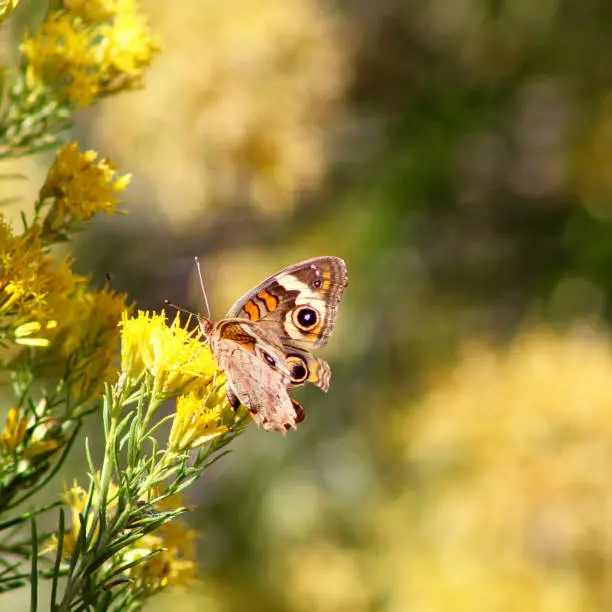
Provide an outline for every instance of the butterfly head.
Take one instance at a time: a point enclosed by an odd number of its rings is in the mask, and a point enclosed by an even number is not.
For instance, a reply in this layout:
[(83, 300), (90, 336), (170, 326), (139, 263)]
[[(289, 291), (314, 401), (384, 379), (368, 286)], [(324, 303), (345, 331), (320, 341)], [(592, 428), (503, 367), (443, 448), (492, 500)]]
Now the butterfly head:
[(201, 332), (204, 337), (208, 339), (213, 331), (214, 323), (212, 319), (203, 315), (198, 314), (198, 321)]

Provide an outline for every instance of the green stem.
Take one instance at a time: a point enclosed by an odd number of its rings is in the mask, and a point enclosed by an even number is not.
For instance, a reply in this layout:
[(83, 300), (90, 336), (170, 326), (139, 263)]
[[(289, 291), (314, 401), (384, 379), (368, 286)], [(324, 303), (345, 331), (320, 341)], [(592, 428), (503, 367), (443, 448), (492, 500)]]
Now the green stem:
[[(106, 433), (105, 450), (97, 499), (88, 513), (83, 527), (90, 531), (83, 540), (85, 550), (75, 550), (73, 554), (80, 555), (69, 577), (63, 599), (58, 608), (59, 612), (68, 612), (74, 599), (83, 588), (85, 580), (90, 576), (92, 567), (99, 564), (95, 551), (90, 550), (91, 543), (98, 530), (102, 531), (106, 522), (107, 504), (108, 493), (114, 468), (116, 468), (114, 459), (116, 451), (117, 437), (117, 428), (121, 412), (121, 404), (114, 400), (114, 394), (112, 390), (107, 396), (108, 401), (104, 407), (109, 419)], [(101, 549), (110, 534), (98, 533), (100, 539), (95, 547), (96, 551)]]

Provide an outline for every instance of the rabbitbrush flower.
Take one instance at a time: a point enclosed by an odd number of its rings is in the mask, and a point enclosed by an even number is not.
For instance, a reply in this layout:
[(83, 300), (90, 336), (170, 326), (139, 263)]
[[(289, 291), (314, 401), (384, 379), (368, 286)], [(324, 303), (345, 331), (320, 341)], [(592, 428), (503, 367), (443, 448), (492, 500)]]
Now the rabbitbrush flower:
[(39, 83), (54, 89), (60, 97), (79, 107), (88, 106), (99, 97), (142, 86), (144, 69), (149, 66), (154, 55), (160, 48), (159, 40), (150, 30), (144, 17), (140, 14), (136, 0), (101, 1), (97, 0), (72, 0), (65, 3), (65, 8), (51, 12), (34, 35), (27, 34), (20, 47), (27, 64), (27, 78), (30, 83)]
[(132, 381), (145, 373), (153, 378), (156, 388), (169, 395), (174, 395), (187, 390), (188, 386), (197, 382), (198, 386), (212, 381), (217, 370), (217, 365), (208, 346), (203, 344), (199, 338), (200, 331), (196, 329), (190, 330), (182, 325), (178, 314), (169, 326), (166, 323), (166, 316), (164, 312), (160, 314), (139, 311), (136, 317), (128, 318), (125, 314), (122, 320), (122, 370)]

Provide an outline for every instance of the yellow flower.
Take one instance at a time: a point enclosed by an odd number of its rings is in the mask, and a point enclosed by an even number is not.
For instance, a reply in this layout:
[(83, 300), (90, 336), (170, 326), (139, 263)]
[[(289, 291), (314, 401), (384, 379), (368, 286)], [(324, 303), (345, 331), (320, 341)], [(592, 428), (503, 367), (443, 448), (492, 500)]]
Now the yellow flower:
[(109, 78), (116, 74), (122, 75), (122, 89), (140, 84), (142, 69), (150, 64), (153, 53), (159, 51), (159, 42), (151, 33), (147, 25), (145, 17), (136, 10), (136, 6), (134, 0), (121, 0), (119, 3), (120, 7), (111, 23), (101, 26), (100, 33), (106, 40), (102, 65)]
[(48, 346), (57, 333), (59, 321), (65, 318), (71, 294), (86, 281), (85, 277), (73, 274), (69, 259), (55, 260), (46, 254), (43, 246), (40, 227), (34, 225), (25, 235), (13, 236), (10, 228), (0, 216), (0, 316), (3, 324), (8, 327), (7, 337), (17, 344), (28, 346)]
[[(64, 493), (63, 498), (71, 513), (70, 528), (65, 531), (62, 549), (62, 558), (69, 559), (73, 554), (77, 544), (81, 527), (79, 515), (83, 513), (88, 503), (88, 493), (84, 488), (80, 487), (75, 479), (71, 488), (67, 488), (66, 484), (64, 484)], [(111, 481), (107, 495), (106, 504), (107, 519), (111, 519), (115, 515), (118, 503), (118, 487)], [(54, 534), (43, 552), (46, 553), (57, 550), (58, 541), (56, 535)], [(100, 499), (99, 490), (99, 473), (95, 484), (97, 485), (92, 497), (92, 506), (96, 504)], [(91, 526), (91, 519), (86, 526), (88, 530)]]
[(79, 515), (83, 513), (87, 503), (88, 497), (87, 491), (80, 487), (75, 479), (71, 488), (69, 490), (64, 484), (64, 501), (68, 506), (71, 513), (71, 527), (64, 535), (62, 554), (65, 558), (71, 556), (74, 551), (80, 530), (80, 522)]
[(177, 397), (176, 411), (168, 443), (169, 449), (180, 451), (187, 449), (193, 449), (207, 443), (229, 431), (228, 427), (222, 424), (221, 408), (218, 397), (214, 406), (208, 406), (207, 398), (202, 396), (202, 392), (192, 391), (191, 393)]
[(48, 417), (37, 422), (33, 419), (30, 423), (32, 429), (25, 447), (23, 451), (23, 457), (30, 460), (34, 463), (47, 458), (64, 443), (64, 437), (61, 425), (59, 421), (52, 417)]
[[(50, 313), (47, 298), (50, 293), (69, 294), (78, 282), (82, 282), (85, 278), (72, 275), (68, 260), (56, 262), (45, 254), (42, 242), (40, 228), (34, 227), (26, 234), (14, 237), (8, 226), (0, 219), (1, 228), (0, 247), (0, 315), (19, 315), (44, 323), (56, 318), (54, 313)], [(23, 319), (20, 324), (29, 322)]]
[(20, 0), (0, 0), (0, 23), (2, 23), (10, 16)]
[[(23, 236), (13, 236), (9, 227), (0, 214), (0, 321), (6, 330), (4, 337), (23, 347), (45, 347), (35, 365), (37, 376), (51, 376), (65, 379), (74, 396), (84, 401), (96, 392), (114, 374), (113, 361), (116, 355), (119, 330), (117, 326), (123, 311), (130, 310), (126, 305), (126, 296), (104, 289), (92, 292), (87, 289), (87, 278), (73, 274), (70, 261), (66, 259), (57, 261), (47, 255), (42, 240), (43, 230), (38, 226), (33, 226)], [(18, 355), (10, 354), (4, 359), (20, 359), (23, 351)]]
[(73, 73), (70, 79), (64, 86), (63, 91), (65, 97), (72, 101), (76, 106), (81, 108), (89, 106), (98, 94), (100, 89), (99, 84), (99, 77), (96, 73), (80, 70)]
[(54, 199), (43, 223), (44, 233), (51, 237), (66, 231), (88, 220), (100, 211), (112, 215), (122, 202), (117, 199), (117, 192), (123, 191), (130, 182), (131, 175), (118, 175), (111, 163), (104, 159), (97, 161), (97, 153), (93, 151), (80, 152), (76, 141), (67, 144), (58, 151), (39, 195), (41, 202), (47, 199)]
[(100, 23), (104, 22), (109, 19), (116, 13), (119, 0), (64, 0), (64, 7), (87, 22)]
[[(197, 532), (189, 528), (185, 522), (176, 518), (165, 523), (154, 532), (143, 536), (126, 555), (126, 561), (132, 561), (142, 558), (156, 551), (161, 551), (130, 569), (130, 577), (136, 584), (150, 593), (158, 591), (168, 586), (188, 586), (195, 576), (195, 552), (194, 541), (197, 536)], [(174, 495), (156, 504), (160, 511), (174, 510), (182, 506), (182, 496)]]
[[(39, 82), (55, 87), (63, 97), (67, 97), (66, 85), (71, 83), (75, 75), (90, 73), (95, 65), (95, 52), (93, 37), (88, 28), (79, 28), (74, 15), (66, 12), (51, 12), (33, 37), (27, 34), (20, 46), (21, 52), (27, 61), (27, 77), (31, 85)], [(79, 100), (72, 98), (67, 98), (80, 106), (87, 106), (98, 93), (98, 78), (88, 95)]]
[(150, 64), (153, 56), (159, 49), (159, 44), (155, 36), (151, 33), (134, 0), (68, 0), (64, 5), (64, 9), (50, 13), (34, 36), (27, 35), (21, 44), (20, 49), (27, 62), (27, 77), (31, 85), (38, 83), (55, 88), (61, 97), (80, 107), (88, 106), (98, 97), (133, 88), (141, 84), (143, 69)]
[[(146, 171), (159, 189), (160, 201), (166, 202), (164, 216), (183, 223), (200, 214), (202, 207), (234, 202), (238, 194), (266, 213), (285, 212), (299, 201), (298, 194), (317, 188), (327, 169), (327, 138), (344, 121), (341, 101), (351, 80), (351, 38), (333, 3), (314, 0), (234, 0), (230, 2), (149, 2), (158, 23), (163, 23), (168, 51), (148, 76), (144, 93), (125, 99), (120, 108), (110, 104), (101, 108), (100, 135), (135, 163), (149, 166)], [(181, 100), (183, 113), (167, 113), (167, 106), (175, 100)], [(195, 58), (204, 58), (198, 70), (187, 69)], [(144, 143), (149, 143), (146, 160), (137, 152)], [(151, 129), (156, 116), (164, 116), (164, 122)], [(175, 168), (176, 172), (158, 172), (159, 167)], [(198, 125), (197, 130), (187, 130), (182, 126)], [(181, 19), (177, 19), (176, 5), (181, 7)], [(178, 129), (183, 135), (179, 143), (175, 136)], [(181, 200), (181, 207), (171, 204)]]
[(124, 313), (120, 324), (122, 328), (121, 336), (122, 340), (121, 345), (121, 371), (134, 380), (138, 379), (146, 370), (144, 354), (149, 352), (149, 335), (153, 326), (157, 324), (165, 325), (165, 318), (161, 321), (158, 320), (158, 315), (139, 310), (135, 316), (131, 317)]
[(136, 317), (123, 316), (121, 337), (122, 372), (133, 380), (145, 372), (152, 376), (158, 389), (169, 394), (177, 394), (187, 389), (190, 384), (197, 382), (207, 384), (211, 382), (218, 367), (208, 346), (199, 341), (196, 336), (200, 333), (197, 329), (190, 331), (186, 327), (182, 327), (178, 313), (169, 327), (166, 323), (166, 315), (139, 311)]
[(16, 407), (12, 407), (8, 413), (4, 429), (0, 435), (0, 452), (5, 455), (10, 455), (14, 454), (17, 448), (23, 443), (27, 426), (27, 418), (24, 416), (19, 419), (19, 412)]
[(118, 348), (119, 330), (118, 325), (123, 313), (129, 314), (131, 308), (126, 305), (126, 294), (115, 294), (107, 288), (91, 292), (81, 285), (70, 297), (63, 314), (60, 318), (57, 332), (47, 351), (40, 361), (41, 374), (60, 376), (66, 376), (66, 363), (71, 362), (67, 382), (75, 397), (83, 399), (95, 394), (104, 383), (109, 381), (117, 370), (113, 364)]
[(116, 353), (119, 332), (117, 325), (126, 306), (126, 296), (104, 289), (92, 292), (87, 289), (86, 278), (72, 274), (69, 260), (56, 261), (46, 255), (42, 241), (42, 230), (37, 225), (21, 236), (12, 236), (9, 226), (0, 218), (0, 315), (2, 323), (7, 326), (7, 337), (18, 345), (32, 347), (48, 347), (36, 364), (36, 375), (66, 377), (66, 364), (70, 363), (68, 384), (76, 396), (83, 399), (94, 393), (113, 374), (112, 363)]
[(51, 427), (44, 423), (34, 426), (35, 421), (31, 420), (30, 425), (34, 430), (25, 439), (28, 428), (28, 419), (25, 415), (19, 418), (19, 410), (14, 407), (9, 410), (4, 429), (0, 434), (0, 455), (12, 455), (16, 453), (18, 448), (23, 447), (19, 452), (19, 456), (28, 459), (40, 459), (41, 455), (48, 456), (59, 447), (60, 442), (57, 438), (57, 430), (51, 432)]
[(126, 295), (116, 293), (106, 288), (91, 292), (81, 287), (72, 297), (72, 306), (68, 320), (62, 321), (62, 334), (55, 343), (65, 356), (83, 349), (85, 346), (89, 351), (104, 349), (111, 345), (111, 352), (115, 351), (114, 341), (118, 339), (118, 325), (123, 312), (130, 312), (126, 305)]
[(39, 332), (52, 330), (57, 327), (57, 321), (51, 320), (43, 324), (37, 321), (31, 321), (20, 325), (14, 330), (15, 343), (27, 346), (35, 346), (44, 347), (49, 346), (50, 340), (48, 337), (32, 335)]
[(133, 549), (127, 557), (131, 561), (143, 558), (156, 551), (161, 551), (133, 567), (130, 573), (132, 578), (138, 586), (151, 593), (170, 586), (187, 586), (194, 579), (195, 571), (195, 562), (191, 559), (186, 559), (177, 554), (177, 548), (169, 547), (163, 538), (152, 534), (148, 534), (139, 540), (137, 548)]
[(27, 459), (36, 459), (40, 460), (42, 455), (44, 455), (43, 459), (47, 457), (59, 448), (59, 441), (54, 439), (43, 440), (27, 446), (23, 452), (23, 457)]

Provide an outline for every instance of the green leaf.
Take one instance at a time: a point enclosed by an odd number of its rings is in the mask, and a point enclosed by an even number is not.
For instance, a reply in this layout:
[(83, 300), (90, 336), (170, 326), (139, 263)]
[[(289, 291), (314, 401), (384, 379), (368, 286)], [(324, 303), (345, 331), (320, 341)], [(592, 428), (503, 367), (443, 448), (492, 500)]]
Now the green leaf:
[(30, 612), (37, 612), (38, 604), (38, 541), (36, 524), (36, 520), (33, 516), (31, 519), (32, 547), (31, 572), (30, 585), (31, 585), (30, 592)]
[(62, 558), (64, 540), (65, 520), (65, 513), (64, 508), (60, 508), (57, 537), (57, 548), (54, 566), (51, 594), (51, 610), (53, 611), (56, 606), (58, 581), (59, 579), (61, 562)]

